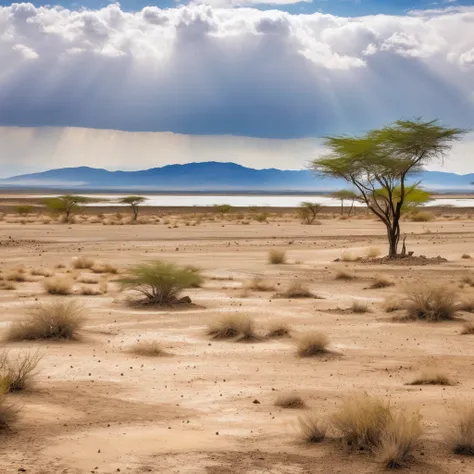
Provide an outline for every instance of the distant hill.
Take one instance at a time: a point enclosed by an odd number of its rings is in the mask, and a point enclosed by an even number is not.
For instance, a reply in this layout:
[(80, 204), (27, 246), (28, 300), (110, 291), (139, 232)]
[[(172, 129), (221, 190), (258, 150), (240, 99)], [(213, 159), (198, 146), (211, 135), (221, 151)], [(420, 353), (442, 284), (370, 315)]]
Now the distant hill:
[[(344, 181), (336, 179), (323, 179), (315, 176), (308, 170), (301, 170), (257, 169), (249, 168), (233, 163), (209, 162), (167, 166), (138, 171), (111, 171), (88, 167), (81, 167), (54, 169), (38, 173), (15, 176), (0, 180), (0, 186), (4, 187), (89, 189), (151, 191), (260, 191), (264, 192), (275, 191), (290, 191), (313, 192), (339, 189), (348, 186)], [(419, 174), (415, 179), (422, 179), (425, 187), (434, 190), (457, 191), (470, 191), (474, 190), (470, 183), (474, 181), (474, 174), (461, 175), (434, 171), (426, 171)]]

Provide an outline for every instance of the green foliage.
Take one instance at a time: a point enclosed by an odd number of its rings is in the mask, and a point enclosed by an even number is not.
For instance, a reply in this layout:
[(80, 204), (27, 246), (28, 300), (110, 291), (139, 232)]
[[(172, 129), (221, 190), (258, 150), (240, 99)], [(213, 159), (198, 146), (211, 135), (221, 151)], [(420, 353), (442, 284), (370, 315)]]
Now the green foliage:
[(15, 209), (18, 214), (23, 215), (31, 214), (32, 213), (34, 208), (30, 205), (20, 205), (15, 208)]
[(147, 198), (140, 196), (135, 195), (131, 195), (120, 199), (118, 201), (119, 204), (123, 204), (130, 205), (132, 209), (133, 215), (133, 221), (137, 220), (138, 214), (138, 208), (139, 204), (141, 204), (146, 201)]
[(267, 222), (268, 217), (268, 213), (264, 212), (262, 212), (258, 214), (253, 218), (258, 222)]
[(348, 215), (349, 215), (349, 217), (352, 212), (353, 207), (356, 200), (360, 200), (360, 196), (355, 192), (350, 190), (343, 190), (345, 189), (334, 192), (330, 196), (341, 201), (341, 215), (345, 214), (344, 213), (344, 201), (348, 200), (352, 202)]
[(213, 207), (215, 211), (221, 214), (227, 214), (231, 212), (233, 208), (232, 207), (231, 205), (227, 204), (214, 204)]
[(300, 217), (303, 223), (309, 225), (313, 223), (317, 215), (321, 212), (322, 208), (321, 204), (316, 203), (306, 202), (301, 202), (298, 211)]
[[(442, 127), (437, 120), (426, 122), (419, 119), (412, 121), (400, 120), (383, 128), (371, 131), (359, 137), (338, 136), (326, 138), (326, 145), (332, 152), (314, 161), (311, 167), (315, 172), (323, 176), (342, 178), (357, 189), (361, 199), (368, 207), (386, 226), (389, 243), (389, 256), (396, 257), (401, 233), (400, 228), (400, 216), (413, 191), (413, 186), (407, 186), (406, 180), (412, 174), (423, 169), (426, 164), (444, 157), (454, 141), (458, 140), (465, 133), (462, 129)], [(414, 187), (418, 188), (419, 182)]]
[(123, 290), (128, 289), (133, 290), (141, 294), (145, 297), (144, 303), (156, 305), (168, 305), (177, 302), (179, 295), (184, 289), (199, 286), (203, 280), (198, 269), (191, 267), (181, 267), (174, 264), (162, 261), (157, 261), (149, 263), (141, 264), (135, 266), (130, 269), (127, 276), (119, 281)]
[(87, 198), (82, 196), (72, 195), (65, 195), (61, 196), (50, 198), (45, 199), (45, 203), (49, 211), (58, 214), (64, 214), (65, 218), (65, 222), (69, 222), (71, 215), (79, 210), (79, 203), (80, 205), (91, 201)]

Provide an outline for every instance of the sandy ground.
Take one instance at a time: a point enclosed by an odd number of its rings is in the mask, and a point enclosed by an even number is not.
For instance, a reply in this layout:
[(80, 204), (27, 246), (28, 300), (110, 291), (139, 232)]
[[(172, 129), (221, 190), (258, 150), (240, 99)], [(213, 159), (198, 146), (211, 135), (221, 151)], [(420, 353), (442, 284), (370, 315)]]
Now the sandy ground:
[[(381, 308), (386, 296), (400, 294), (404, 285), (419, 281), (458, 285), (463, 274), (472, 273), (474, 262), (460, 256), (474, 251), (474, 220), (438, 220), (426, 223), (405, 223), (409, 248), (419, 254), (447, 257), (448, 263), (415, 267), (333, 262), (347, 249), (361, 256), (370, 246), (385, 250), (383, 227), (373, 220), (322, 220), (322, 225), (304, 226), (295, 221), (242, 225), (214, 222), (192, 227), (169, 228), (161, 225), (120, 226), (0, 223), (0, 261), (3, 274), (21, 264), (31, 268), (53, 269), (58, 264), (70, 265), (72, 256), (86, 255), (124, 269), (137, 262), (159, 259), (202, 267), (206, 280), (202, 288), (186, 291), (197, 306), (185, 310), (133, 309), (126, 305), (110, 275), (108, 294), (97, 296), (69, 295), (87, 307), (87, 323), (80, 342), (56, 343), (3, 343), (11, 354), (39, 349), (44, 355), (38, 370), (34, 391), (8, 395), (8, 399), (22, 407), (20, 420), (12, 432), (0, 437), (0, 473), (58, 473), (180, 473), (184, 474), (261, 473), (374, 473), (384, 471), (376, 459), (362, 453), (348, 453), (332, 441), (310, 446), (300, 441), (297, 419), (304, 411), (276, 408), (273, 403), (279, 394), (296, 389), (310, 407), (324, 415), (337, 408), (343, 396), (359, 390), (391, 399), (392, 403), (420, 410), (426, 432), (410, 471), (416, 473), (474, 473), (474, 460), (451, 454), (443, 444), (441, 433), (455, 403), (472, 399), (474, 387), (474, 338), (460, 335), (462, 323), (396, 323)], [(205, 332), (207, 322), (229, 311), (250, 315), (262, 332), (274, 321), (287, 321), (297, 336), (313, 328), (327, 333), (338, 357), (301, 359), (295, 356), (295, 339), (242, 343), (209, 340)], [(45, 295), (39, 276), (18, 285), (17, 291), (0, 290), (0, 337), (4, 336), (11, 322), (23, 317), (32, 304), (62, 297)], [(294, 279), (304, 281), (321, 299), (280, 299), (269, 293), (242, 294), (242, 284), (259, 273), (282, 289)], [(426, 366), (444, 370), (459, 383), (452, 387), (404, 385)], [(174, 356), (163, 358), (147, 358), (128, 354), (125, 349), (138, 340), (157, 340)], [(376, 274), (389, 275), (397, 284), (393, 287), (374, 290), (366, 289)], [(269, 249), (286, 249), (288, 264), (268, 265), (267, 256)], [(356, 298), (370, 303), (371, 313), (353, 314), (347, 310)], [(358, 277), (351, 281), (335, 280), (336, 271), (347, 267)], [(459, 289), (464, 296), (474, 296), (473, 288)], [(460, 313), (465, 320), (474, 320), (472, 314)], [(61, 276), (68, 268), (54, 271)]]

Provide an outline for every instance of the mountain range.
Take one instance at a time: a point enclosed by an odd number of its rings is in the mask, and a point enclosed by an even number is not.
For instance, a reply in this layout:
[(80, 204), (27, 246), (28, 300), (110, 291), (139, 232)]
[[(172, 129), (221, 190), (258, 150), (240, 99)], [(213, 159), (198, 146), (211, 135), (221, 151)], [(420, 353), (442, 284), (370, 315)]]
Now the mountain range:
[[(324, 179), (307, 170), (253, 169), (233, 163), (213, 162), (202, 162), (179, 165), (170, 165), (138, 171), (111, 171), (104, 169), (85, 167), (61, 168), (37, 173), (15, 176), (0, 180), (0, 187), (65, 189), (74, 190), (116, 190), (194, 192), (218, 191), (251, 192), (309, 192), (328, 191), (347, 187), (346, 183), (339, 179)], [(474, 190), (470, 183), (474, 182), (474, 174), (459, 175), (454, 173), (434, 171), (422, 171), (413, 180), (422, 180), (424, 187), (434, 191), (470, 191)]]

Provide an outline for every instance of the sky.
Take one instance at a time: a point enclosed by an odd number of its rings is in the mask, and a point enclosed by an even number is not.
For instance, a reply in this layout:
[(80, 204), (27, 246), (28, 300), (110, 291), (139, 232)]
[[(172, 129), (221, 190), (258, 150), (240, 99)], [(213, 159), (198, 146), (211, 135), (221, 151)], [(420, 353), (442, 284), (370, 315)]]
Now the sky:
[[(337, 134), (358, 134), (401, 118), (438, 118), (445, 124), (474, 130), (474, 1), (428, 0), (191, 0), (183, 3), (167, 0), (152, 5), (145, 1), (126, 0), (120, 4), (94, 0), (39, 3), (10, 4), (0, 0), (0, 177), (64, 166), (95, 165), (111, 169), (138, 169), (178, 162), (215, 160), (234, 161), (259, 168), (270, 166), (297, 170), (322, 151), (321, 137)], [(469, 133), (445, 164), (445, 169), (463, 173), (474, 172), (474, 133)]]

